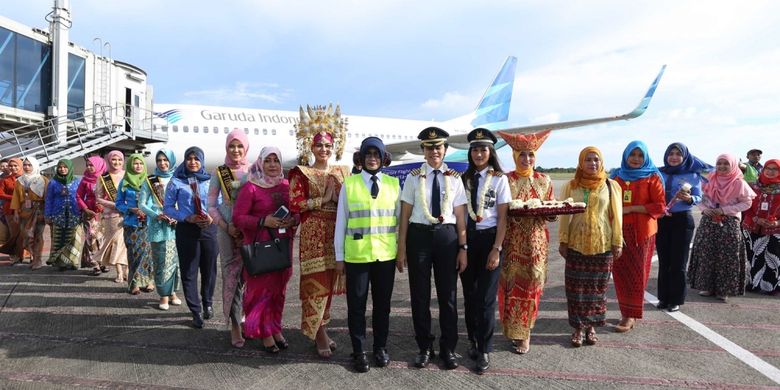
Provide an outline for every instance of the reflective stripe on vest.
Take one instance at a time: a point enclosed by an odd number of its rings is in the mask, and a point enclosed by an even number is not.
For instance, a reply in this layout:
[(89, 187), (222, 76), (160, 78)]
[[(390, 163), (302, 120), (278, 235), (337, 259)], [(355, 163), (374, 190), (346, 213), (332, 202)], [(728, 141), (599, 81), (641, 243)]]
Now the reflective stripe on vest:
[(344, 250), (346, 262), (355, 263), (364, 263), (376, 261), (386, 261), (395, 259), (397, 251), (397, 220), (395, 211), (400, 193), (400, 186), (397, 178), (385, 175), (381, 175), (380, 189), (377, 199), (372, 199), (370, 193), (361, 175), (354, 175), (346, 178), (344, 182), (348, 212), (347, 227)]

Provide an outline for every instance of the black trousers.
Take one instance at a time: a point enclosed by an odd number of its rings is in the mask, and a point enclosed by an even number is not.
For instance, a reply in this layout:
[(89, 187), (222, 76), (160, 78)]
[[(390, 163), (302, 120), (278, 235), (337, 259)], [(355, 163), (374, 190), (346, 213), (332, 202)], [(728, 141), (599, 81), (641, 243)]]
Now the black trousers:
[(396, 260), (366, 263), (353, 263), (345, 262), (346, 278), (346, 288), (348, 312), (348, 325), (354, 354), (365, 352), (366, 328), (366, 305), (370, 284), (373, 307), (372, 311), (373, 351), (386, 348), (386, 343), (389, 331), (390, 306), (394, 284)]
[(492, 353), (492, 340), (495, 328), (495, 314), (497, 306), (497, 296), (498, 282), (501, 270), (500, 263), (497, 268), (491, 271), (486, 269), (487, 261), (495, 240), (496, 232), (495, 228), (480, 230), (468, 230), (468, 267), (460, 276), (463, 290), (465, 313), (465, 320), (469, 341), (475, 342), (480, 353)]
[(693, 237), (695, 226), (694, 220), (691, 212), (678, 212), (658, 220), (658, 231), (656, 239), (656, 248), (659, 262), (658, 281), (658, 299), (670, 305), (679, 305), (684, 304), (687, 292), (686, 277), (686, 272), (689, 258), (690, 244)]
[(430, 310), (431, 292), (431, 270), (433, 269), (435, 286), (439, 309), (439, 323), (441, 331), (440, 346), (441, 350), (454, 351), (457, 343), (457, 320), (457, 279), (456, 258), (458, 250), (458, 239), (454, 224), (433, 227), (419, 224), (410, 224), (407, 239), (407, 258), (413, 321), (416, 341), (421, 350), (431, 347), (435, 338), (431, 332), (431, 314)]
[[(214, 292), (217, 274), (217, 265), (218, 247), (216, 237), (216, 225), (211, 225), (205, 229), (200, 229), (197, 225), (186, 222), (178, 222), (176, 228), (176, 242), (183, 289), (187, 305), (192, 313), (202, 313), (201, 302), (204, 308), (212, 306)], [(201, 279), (200, 288), (200, 300), (198, 294), (198, 274), (199, 270)]]

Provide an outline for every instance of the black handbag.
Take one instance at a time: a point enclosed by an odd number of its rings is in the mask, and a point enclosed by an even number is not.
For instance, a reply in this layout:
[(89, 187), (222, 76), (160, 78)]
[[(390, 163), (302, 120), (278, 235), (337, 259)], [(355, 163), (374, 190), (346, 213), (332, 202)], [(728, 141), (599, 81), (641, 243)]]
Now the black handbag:
[(240, 250), (244, 266), (250, 275), (254, 276), (286, 269), (291, 267), (290, 238), (277, 238), (271, 229), (265, 227), (268, 231), (272, 239), (260, 242), (257, 241), (257, 234), (260, 230), (260, 222), (257, 228), (253, 242), (254, 243), (242, 245)]

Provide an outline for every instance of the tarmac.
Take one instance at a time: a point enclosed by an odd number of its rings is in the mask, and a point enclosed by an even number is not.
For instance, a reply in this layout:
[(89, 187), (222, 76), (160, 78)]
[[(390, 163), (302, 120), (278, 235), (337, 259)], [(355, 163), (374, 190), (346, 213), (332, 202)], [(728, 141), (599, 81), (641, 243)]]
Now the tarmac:
[[(346, 297), (335, 297), (331, 310), (330, 335), (339, 345), (332, 359), (318, 358), (313, 343), (299, 332), (301, 309), (298, 293), (298, 265), (294, 260), (294, 274), (288, 286), (283, 325), (290, 348), (274, 356), (261, 351), (259, 340), (249, 340), (243, 349), (232, 348), (226, 321), (222, 318), (221, 285), (219, 279), (214, 298), (215, 319), (207, 320), (204, 330), (190, 327), (191, 318), (186, 306), (172, 306), (168, 312), (157, 310), (157, 293), (130, 296), (125, 285), (113, 283), (114, 271), (95, 278), (86, 270), (60, 272), (48, 266), (32, 272), (28, 264), (0, 265), (0, 389), (216, 389), (293, 389), (297, 388), (340, 389), (448, 388), (633, 389), (669, 388), (744, 389), (780, 388), (780, 302), (777, 297), (748, 292), (725, 303), (689, 291), (687, 301), (678, 314), (658, 310), (653, 306), (658, 266), (655, 262), (647, 290), (644, 317), (631, 332), (621, 334), (613, 332), (620, 316), (611, 282), (608, 294), (608, 326), (598, 329), (600, 340), (596, 346), (571, 347), (563, 279), (564, 262), (557, 252), (557, 223), (550, 223), (549, 273), (528, 355), (515, 355), (498, 322), (489, 372), (481, 376), (474, 373), (474, 362), (465, 357), (467, 346), (461, 299), (459, 295), (460, 314), (459, 369), (444, 371), (437, 359), (425, 369), (417, 369), (411, 364), (418, 350), (413, 337), (407, 273), (397, 273), (392, 303), (391, 326), (388, 348), (392, 361), (388, 368), (373, 368), (365, 375), (352, 372), (349, 355), (351, 350), (346, 321)], [(432, 313), (434, 334), (438, 334), (438, 312), (433, 293)]]

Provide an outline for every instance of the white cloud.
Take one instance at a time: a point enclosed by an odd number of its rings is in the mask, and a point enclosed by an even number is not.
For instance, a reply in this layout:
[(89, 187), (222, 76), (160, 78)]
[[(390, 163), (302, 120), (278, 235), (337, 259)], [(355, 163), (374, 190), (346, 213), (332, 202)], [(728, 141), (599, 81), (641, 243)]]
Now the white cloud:
[(199, 104), (203, 104), (223, 106), (237, 105), (242, 106), (256, 106), (263, 103), (280, 103), (286, 101), (291, 95), (290, 91), (281, 90), (278, 85), (274, 84), (238, 82), (233, 87), (220, 87), (211, 89), (188, 91), (181, 94), (187, 99), (191, 99)]

